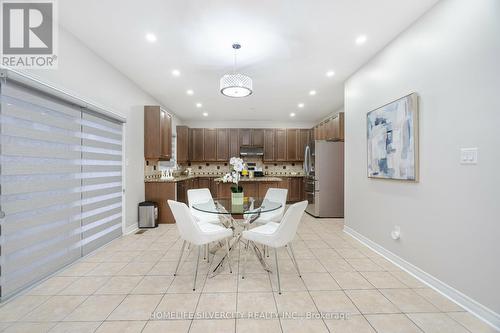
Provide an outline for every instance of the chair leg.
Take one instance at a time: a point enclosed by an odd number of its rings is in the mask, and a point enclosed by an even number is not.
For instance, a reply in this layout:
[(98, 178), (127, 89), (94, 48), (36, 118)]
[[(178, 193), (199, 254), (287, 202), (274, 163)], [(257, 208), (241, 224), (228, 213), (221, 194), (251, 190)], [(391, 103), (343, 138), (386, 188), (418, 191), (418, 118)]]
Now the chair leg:
[(174, 274), (174, 276), (176, 276), (181, 260), (183, 255), (186, 243), (186, 241), (184, 240), (182, 245), (178, 261)]
[(278, 289), (280, 296), (281, 294), (280, 276), (279, 274), (278, 257), (278, 249), (276, 248), (274, 248), (275, 257), (276, 267), (276, 272), (278, 285)]
[(229, 242), (227, 238), (225, 241), (226, 245), (227, 255), (227, 259), (230, 271), (231, 274), (232, 272), (231, 262), (230, 253)]
[(198, 254), (196, 264), (195, 274), (193, 287), (193, 291), (195, 291), (196, 285), (197, 276), (198, 272), (198, 268), (200, 259), (201, 251), (201, 246), (198, 246)]
[(291, 242), (288, 245), (290, 252), (292, 256), (293, 262), (298, 273), (299, 277), (301, 277), (301, 273), (299, 269), (298, 263), (295, 256)]
[(249, 245), (250, 241), (247, 241), (247, 243), (244, 247), (245, 250), (244, 255), (244, 260), (242, 272), (242, 279), (246, 278), (245, 277), (246, 271), (247, 257)]

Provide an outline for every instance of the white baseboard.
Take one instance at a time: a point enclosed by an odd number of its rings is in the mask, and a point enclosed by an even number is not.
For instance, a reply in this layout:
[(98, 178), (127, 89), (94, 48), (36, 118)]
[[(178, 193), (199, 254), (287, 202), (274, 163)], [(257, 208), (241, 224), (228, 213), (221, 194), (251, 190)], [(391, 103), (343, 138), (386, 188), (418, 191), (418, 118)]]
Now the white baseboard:
[(137, 224), (133, 224), (127, 227), (122, 230), (123, 235), (126, 235), (131, 234), (138, 230), (138, 226)]
[(382, 256), (430, 287), (457, 304), (476, 316), (477, 317), (498, 330), (500, 330), (500, 315), (469, 297), (461, 292), (450, 286), (424, 271), (391, 252), (347, 226), (344, 226), (344, 232), (348, 234)]

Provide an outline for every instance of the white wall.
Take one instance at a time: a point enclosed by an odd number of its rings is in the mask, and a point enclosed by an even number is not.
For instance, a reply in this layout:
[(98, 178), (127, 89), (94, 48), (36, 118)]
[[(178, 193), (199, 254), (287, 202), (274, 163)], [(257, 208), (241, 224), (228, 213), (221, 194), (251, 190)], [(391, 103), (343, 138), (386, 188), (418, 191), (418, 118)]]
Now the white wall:
[[(500, 0), (444, 0), (397, 38), (346, 82), (345, 97), (346, 127), (346, 225), (371, 240), (492, 310), (498, 315), (500, 311), (500, 171)], [(368, 179), (366, 155), (366, 113), (393, 100), (412, 92), (419, 94), (420, 111), (420, 183), (411, 183)], [(460, 147), (479, 147), (479, 163), (474, 166), (459, 165), (459, 151)], [(402, 232), (401, 241), (394, 241), (389, 237), (393, 225), (400, 225)]]
[(144, 199), (144, 126), (143, 105), (160, 105), (157, 101), (108, 63), (94, 53), (72, 35), (61, 28), (59, 34), (59, 65), (57, 70), (34, 70), (26, 71), (31, 75), (36, 76), (42, 80), (64, 90), (73, 92), (77, 96), (93, 101), (126, 117), (127, 121), (125, 128), (125, 158), (128, 162), (125, 167), (125, 200), (126, 228), (130, 228), (137, 223), (137, 204)]

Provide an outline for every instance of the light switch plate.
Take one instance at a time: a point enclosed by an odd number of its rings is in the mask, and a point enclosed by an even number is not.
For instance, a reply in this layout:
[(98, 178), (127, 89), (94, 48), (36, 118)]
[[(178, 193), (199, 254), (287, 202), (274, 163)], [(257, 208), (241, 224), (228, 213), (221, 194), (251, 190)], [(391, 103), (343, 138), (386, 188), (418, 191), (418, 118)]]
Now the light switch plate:
[(463, 164), (469, 164), (469, 165), (473, 164), (477, 164), (478, 160), (478, 148), (461, 148), (460, 153), (460, 163)]

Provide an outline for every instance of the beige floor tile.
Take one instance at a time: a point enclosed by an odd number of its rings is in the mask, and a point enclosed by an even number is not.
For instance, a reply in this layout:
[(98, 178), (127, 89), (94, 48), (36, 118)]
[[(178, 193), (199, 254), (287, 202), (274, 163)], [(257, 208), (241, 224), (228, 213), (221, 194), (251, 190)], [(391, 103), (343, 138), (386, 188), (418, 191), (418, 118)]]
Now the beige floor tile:
[(244, 279), (240, 277), (238, 283), (238, 292), (263, 292), (272, 290), (271, 284), (268, 273), (251, 273), (245, 275)]
[(329, 273), (303, 273), (302, 278), (306, 286), (309, 291), (318, 290), (340, 290), (341, 288)]
[(86, 275), (88, 273), (94, 269), (98, 266), (98, 263), (86, 262), (79, 262), (72, 265), (63, 271), (58, 274), (58, 276), (73, 276), (78, 277)]
[(194, 275), (179, 275), (175, 277), (166, 293), (200, 293), (203, 289), (206, 279), (206, 275), (198, 275), (196, 283), (196, 287), (193, 292)]
[(177, 262), (173, 261), (158, 261), (147, 274), (148, 275), (155, 275), (170, 276), (174, 276), (175, 269)]
[(87, 273), (86, 272), (86, 276), (111, 276), (115, 275), (128, 264), (126, 263), (99, 263), (94, 269)]
[(128, 295), (122, 302), (111, 314), (108, 319), (111, 320), (148, 320), (151, 316), (156, 307), (159, 303), (162, 297), (161, 295)]
[(304, 316), (308, 313), (314, 313), (318, 312), (318, 311), (309, 293), (307, 292), (284, 292), (280, 295), (275, 291), (275, 298), (279, 312), (283, 312), (294, 313), (298, 316)]
[(335, 258), (331, 259), (320, 259), (321, 264), (323, 265), (328, 272), (354, 272), (354, 268), (344, 259), (340, 258), (336, 259)]
[(49, 332), (51, 328), (55, 326), (55, 323), (16, 323), (12, 325), (11, 325), (2, 332), (7, 333), (42, 333)]
[(219, 319), (217, 320), (194, 320), (191, 325), (189, 333), (207, 333), (211, 332), (222, 333), (235, 333), (235, 319)]
[(190, 320), (170, 320), (168, 321), (149, 321), (143, 329), (142, 333), (157, 333), (161, 332), (170, 333), (188, 333), (191, 322)]
[(101, 325), (96, 331), (96, 333), (140, 333), (144, 327), (147, 321), (104, 321)]
[(64, 289), (58, 295), (90, 295), (94, 293), (108, 281), (110, 277), (100, 276), (86, 276), (80, 278)]
[(237, 279), (238, 277), (236, 273), (233, 274), (219, 274), (213, 277), (208, 277), (204, 286), (203, 292), (211, 293), (214, 292), (237, 292), (237, 283), (238, 283)]
[(145, 276), (133, 290), (131, 293), (134, 294), (163, 294), (167, 291), (171, 284), (174, 279), (174, 276)]
[(414, 313), (406, 315), (426, 333), (467, 333), (468, 331), (461, 325), (450, 317), (443, 313)]
[(409, 274), (401, 270), (391, 272), (390, 273), (410, 288), (426, 288), (427, 286)]
[(355, 259), (347, 259), (346, 257), (346, 260), (355, 270), (360, 272), (375, 271), (383, 271), (384, 269), (378, 265), (369, 258)]
[(183, 313), (184, 312), (194, 312), (198, 303), (199, 298), (201, 294), (195, 293), (189, 294), (165, 294), (155, 311), (159, 313), (164, 312), (164, 313), (175, 312)]
[(115, 308), (122, 302), (126, 295), (96, 295), (94, 296), (90, 296), (71, 313), (63, 320), (67, 321), (104, 321)]
[[(325, 268), (318, 259), (297, 259), (297, 263), (299, 267), (301, 273), (312, 273), (323, 272), (327, 272)], [(293, 273), (297, 274), (297, 272), (292, 263), (292, 268), (291, 268), (289, 273)], [(280, 268), (280, 273), (281, 271), (281, 266)]]
[(320, 319), (295, 318), (297, 319), (282, 319), (280, 320), (283, 332), (284, 333), (327, 333), (329, 332), (325, 323)]
[(382, 257), (376, 253), (373, 254), (376, 256), (371, 256), (370, 259), (372, 259), (377, 265), (381, 266), (384, 270), (389, 271), (398, 271), (401, 269), (388, 260)]
[(392, 313), (400, 313), (401, 311), (397, 308), (385, 297), (379, 291), (375, 290), (347, 290), (346, 294), (363, 314), (369, 314)]
[(360, 272), (371, 284), (377, 288), (407, 288), (407, 286), (388, 272)]
[(280, 322), (278, 319), (261, 320), (249, 319), (237, 319), (236, 322), (236, 333), (254, 333), (256, 332), (261, 333), (282, 333)]
[(152, 269), (155, 264), (156, 263), (150, 262), (133, 262), (129, 263), (119, 271), (116, 275), (131, 276), (145, 275)]
[[(280, 278), (281, 288), (282, 291), (306, 291), (307, 289), (303, 280), (303, 279), (296, 274), (280, 274)], [(270, 278), (273, 291), (278, 291), (278, 284), (276, 274), (271, 274)]]
[(94, 294), (127, 294), (131, 293), (133, 289), (137, 286), (142, 279), (142, 276), (113, 276), (100, 288)]
[(40, 322), (55, 321), (61, 321), (85, 300), (87, 298), (84, 296), (54, 296), (48, 300), (35, 309), (31, 312), (24, 316), (23, 320), (28, 321)]
[(277, 313), (276, 302), (275, 304), (274, 296), (272, 292), (253, 292), (245, 293), (239, 292), (237, 299), (237, 310), (239, 313), (243, 313), (246, 318), (248, 313), (262, 312), (271, 313)]
[(0, 322), (9, 322), (18, 320), (37, 307), (41, 304), (49, 299), (49, 296), (40, 296), (22, 295), (5, 303), (0, 309)]
[[(330, 331), (330, 332), (337, 333), (376, 333), (373, 329), (363, 316), (359, 315), (355, 315), (345, 319), (337, 319), (325, 320), (325, 322)], [(404, 331), (399, 333), (405, 333)]]
[(338, 313), (359, 314), (359, 312), (356, 307), (343, 291), (312, 291), (310, 293), (319, 311), (323, 313)]
[(415, 292), (426, 299), (440, 310), (444, 312), (466, 311), (458, 305), (451, 301), (434, 290), (429, 288), (419, 288), (414, 290)]
[(48, 279), (29, 291), (27, 294), (30, 295), (56, 295), (64, 289), (80, 278), (76, 277), (70, 277), (56, 276)]
[(94, 322), (61, 322), (51, 329), (49, 333), (89, 333), (94, 332), (101, 325), (101, 321)]
[(423, 333), (406, 315), (402, 314), (380, 314), (378, 315), (365, 315), (366, 318), (376, 330), (379, 333)]
[(196, 313), (208, 313), (216, 311), (219, 312), (236, 312), (236, 293), (202, 293), (200, 297), (198, 305), (196, 309)]
[(332, 277), (335, 279), (342, 289), (375, 289), (375, 287), (366, 280), (360, 273), (356, 272), (331, 272)]
[(342, 249), (337, 249), (336, 251), (341, 257), (346, 258), (353, 259), (357, 259), (366, 258), (366, 255), (365, 255), (357, 249), (353, 249), (346, 248)]
[(467, 312), (455, 312), (453, 313), (448, 313), (448, 315), (467, 329), (472, 333), (490, 333), (499, 332), (499, 331), (490, 326), (473, 315)]
[(403, 312), (407, 313), (422, 312), (439, 312), (439, 310), (424, 298), (416, 293), (410, 289), (380, 289), (379, 291)]

